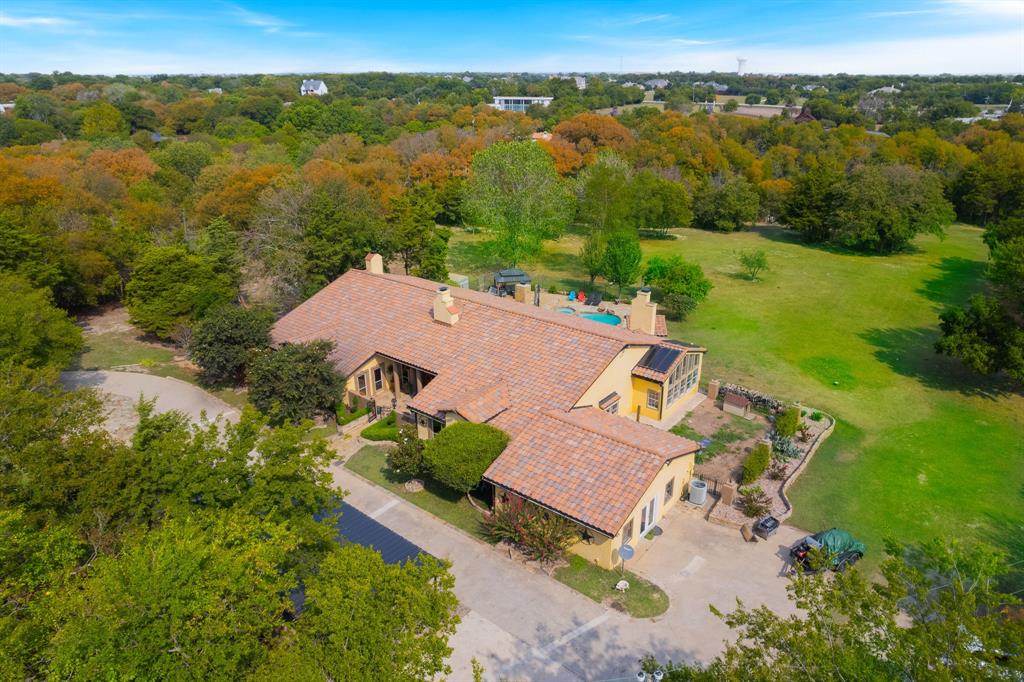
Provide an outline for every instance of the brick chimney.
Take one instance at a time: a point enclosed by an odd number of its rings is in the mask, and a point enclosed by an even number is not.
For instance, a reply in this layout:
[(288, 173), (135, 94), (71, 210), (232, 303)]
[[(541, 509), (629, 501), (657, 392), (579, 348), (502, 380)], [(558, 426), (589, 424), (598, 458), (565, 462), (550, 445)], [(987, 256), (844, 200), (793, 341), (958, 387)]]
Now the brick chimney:
[(636, 295), (630, 306), (630, 312), (628, 324), (629, 329), (642, 332), (653, 335), (655, 332), (655, 323), (657, 311), (657, 304), (651, 302), (651, 289), (648, 287), (643, 287), (637, 291)]
[(433, 320), (451, 327), (458, 322), (460, 313), (459, 309), (455, 306), (454, 301), (448, 286), (442, 286), (438, 288), (433, 304)]
[(376, 253), (369, 253), (365, 258), (365, 269), (368, 273), (375, 274), (384, 274), (384, 266), (382, 256)]

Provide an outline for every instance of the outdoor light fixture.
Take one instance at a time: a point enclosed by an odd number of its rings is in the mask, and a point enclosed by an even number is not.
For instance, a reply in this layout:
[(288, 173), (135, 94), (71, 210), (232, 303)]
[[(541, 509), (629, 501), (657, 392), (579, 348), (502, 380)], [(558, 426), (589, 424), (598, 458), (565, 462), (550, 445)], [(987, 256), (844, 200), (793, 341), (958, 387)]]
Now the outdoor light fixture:
[(636, 678), (637, 682), (644, 682), (647, 678), (646, 674), (645, 672), (641, 670), (636, 673)]

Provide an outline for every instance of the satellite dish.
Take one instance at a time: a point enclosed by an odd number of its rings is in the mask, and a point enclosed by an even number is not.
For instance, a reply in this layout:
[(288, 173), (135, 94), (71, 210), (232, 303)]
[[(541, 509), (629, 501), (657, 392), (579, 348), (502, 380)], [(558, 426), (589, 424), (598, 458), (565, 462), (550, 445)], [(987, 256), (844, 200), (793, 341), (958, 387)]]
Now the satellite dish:
[(628, 544), (623, 544), (617, 551), (622, 560), (629, 560), (634, 556), (635, 552), (634, 548)]

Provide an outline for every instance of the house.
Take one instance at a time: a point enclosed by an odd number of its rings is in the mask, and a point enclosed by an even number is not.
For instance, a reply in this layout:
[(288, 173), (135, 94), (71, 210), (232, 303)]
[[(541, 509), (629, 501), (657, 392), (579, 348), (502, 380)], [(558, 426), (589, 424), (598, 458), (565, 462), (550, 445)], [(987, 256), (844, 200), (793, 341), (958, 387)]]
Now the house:
[(526, 112), (529, 107), (535, 105), (546, 107), (553, 101), (553, 97), (535, 96), (495, 96), (491, 105), (494, 108), (504, 111)]
[(3, 114), (9, 111), (13, 111), (17, 102), (11, 101), (9, 102), (0, 102), (0, 114)]
[(878, 95), (885, 95), (898, 94), (902, 92), (901, 89), (894, 86), (885, 86), (870, 91), (866, 94), (875, 96)]
[(587, 87), (587, 78), (584, 76), (575, 76), (571, 77), (574, 79), (576, 85), (579, 90), (585, 90)]
[(573, 521), (580, 535), (572, 550), (606, 569), (619, 564), (618, 547), (629, 542), (640, 554), (648, 544), (644, 537), (687, 490), (699, 444), (664, 431), (703, 397), (697, 394), (705, 348), (655, 336), (661, 318), (648, 290), (639, 290), (624, 324), (614, 326), (531, 305), (530, 285), (518, 284), (514, 297), (495, 297), (483, 292), (449, 287), (415, 277), (385, 273), (381, 255), (368, 254), (365, 270), (350, 270), (281, 319), (271, 332), (275, 345), (326, 338), (334, 343), (332, 358), (346, 378), (344, 401), (371, 407), (376, 414), (393, 408), (404, 423), (415, 424), (420, 438), (430, 438), (451, 423), (462, 421), (492, 424), (510, 434), (510, 443), (483, 477), (493, 487), (496, 506), (518, 497)]
[(724, 93), (728, 91), (729, 87), (728, 85), (716, 82), (717, 81), (711, 81), (705, 82), (699, 81), (692, 84), (695, 86), (704, 86), (712, 88), (713, 91), (717, 93)]
[(219, 87), (214, 87), (212, 88), (208, 88), (207, 91), (210, 94), (216, 94), (218, 95), (223, 94), (223, 89)]
[(311, 80), (303, 80), (300, 89), (300, 95), (311, 95), (322, 96), (328, 94), (328, 89), (325, 83), (321, 80), (317, 79)]
[(669, 80), (663, 79), (653, 79), (644, 81), (644, 85), (651, 89), (668, 88), (670, 84)]
[(799, 113), (794, 117), (794, 123), (802, 123), (813, 122), (817, 120), (813, 115), (808, 107), (806, 105), (801, 108)]

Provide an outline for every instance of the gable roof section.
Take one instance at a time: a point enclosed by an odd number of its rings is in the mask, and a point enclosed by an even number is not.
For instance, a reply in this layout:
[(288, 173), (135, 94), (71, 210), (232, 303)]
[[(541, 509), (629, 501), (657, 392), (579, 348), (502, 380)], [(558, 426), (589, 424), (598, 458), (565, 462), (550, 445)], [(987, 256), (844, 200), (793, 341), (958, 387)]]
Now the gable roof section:
[(437, 375), (409, 405), (430, 415), (454, 406), (501, 380), (505, 383), (509, 403), (521, 410), (571, 407), (623, 347), (659, 343), (659, 338), (470, 290), (450, 288), (461, 314), (458, 322), (451, 326), (433, 322), (432, 307), (438, 285), (420, 278), (350, 270), (278, 321), (271, 335), (275, 343), (329, 339), (336, 345), (332, 357), (340, 371), (348, 376), (375, 353), (381, 353)]
[(699, 445), (689, 440), (590, 407), (567, 411), (551, 410), (535, 416), (524, 429), (513, 438), (507, 448), (486, 472), (485, 479), (550, 508), (608, 536), (614, 536), (668, 460), (697, 451)]

